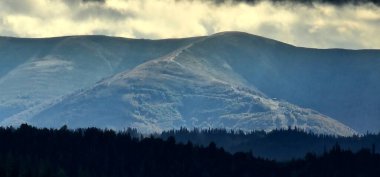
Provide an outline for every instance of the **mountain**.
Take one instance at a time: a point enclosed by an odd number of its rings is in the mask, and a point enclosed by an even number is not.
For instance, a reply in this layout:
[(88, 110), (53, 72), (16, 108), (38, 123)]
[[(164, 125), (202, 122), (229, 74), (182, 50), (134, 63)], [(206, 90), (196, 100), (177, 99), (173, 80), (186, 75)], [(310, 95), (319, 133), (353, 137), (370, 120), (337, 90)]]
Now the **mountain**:
[(72, 36), (70, 37), (64, 37), (44, 39), (34, 39), (0, 38), (0, 121), (6, 118), (31, 108), (32, 107), (40, 107), (40, 105), (48, 103), (55, 99), (72, 93), (77, 90), (89, 87), (98, 81), (115, 73), (129, 70), (140, 64), (163, 55), (175, 49), (176, 47), (190, 43), (194, 39), (168, 40), (155, 41), (105, 37), (106, 36)]
[[(57, 127), (66, 124), (72, 127), (86, 127), (91, 126), (121, 129), (130, 126), (145, 132), (158, 131), (182, 127), (221, 128), (249, 130), (256, 129), (270, 130), (295, 126), (314, 132), (347, 136), (356, 132), (344, 124), (362, 132), (366, 130), (379, 131), (380, 122), (377, 118), (380, 105), (380, 95), (376, 94), (380, 84), (380, 50), (309, 49), (297, 47), (261, 37), (239, 32), (227, 32), (203, 37), (154, 41), (94, 36), (65, 37), (48, 39), (26, 39), (4, 38), (0, 40), (0, 56), (5, 56), (0, 62), (7, 65), (1, 65), (0, 92), (2, 125), (12, 125), (26, 122), (40, 126)], [(26, 52), (14, 52), (25, 48)]]

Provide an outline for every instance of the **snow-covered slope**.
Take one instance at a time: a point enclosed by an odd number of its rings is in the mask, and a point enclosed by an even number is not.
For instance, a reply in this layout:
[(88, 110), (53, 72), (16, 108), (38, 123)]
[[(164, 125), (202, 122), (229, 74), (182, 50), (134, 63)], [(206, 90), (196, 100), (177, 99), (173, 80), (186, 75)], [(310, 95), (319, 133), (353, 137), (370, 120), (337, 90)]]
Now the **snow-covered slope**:
[[(94, 126), (121, 129), (129, 126), (138, 128), (142, 131), (149, 132), (182, 127), (219, 127), (248, 130), (259, 129), (269, 130), (294, 126), (318, 133), (345, 135), (352, 135), (355, 131), (340, 122), (361, 130), (379, 131), (380, 123), (376, 116), (380, 115), (380, 94), (376, 94), (380, 88), (380, 52), (376, 50), (363, 50), (357, 51), (332, 49), (324, 50), (299, 48), (276, 41), (244, 33), (228, 32), (203, 37), (183, 39), (151, 41), (93, 36), (68, 37), (36, 40), (28, 39), (0, 38), (0, 62), (7, 64), (0, 67), (0, 125), (11, 125), (27, 122), (39, 126), (47, 126), (58, 127), (66, 124), (72, 127), (83, 127)], [(22, 50), (28, 48), (24, 54), (18, 54), (15, 50)], [(355, 112), (351, 117), (346, 114)]]
[(235, 32), (216, 35), (195, 46), (192, 50), (204, 56), (208, 53), (206, 58), (210, 61), (223, 60), (231, 66), (237, 74), (246, 80), (249, 84), (254, 86), (269, 96), (275, 98), (282, 99), (302, 107), (310, 108), (323, 113), (337, 120), (346, 124), (363, 133), (367, 131), (380, 132), (380, 68), (380, 50), (353, 50), (331, 49), (312, 49), (296, 47), (279, 42), (244, 33), (233, 33)]
[[(270, 131), (277, 128), (298, 127), (315, 133), (335, 134), (344, 136), (351, 135), (355, 132), (346, 126), (330, 118), (309, 109), (303, 109), (289, 103), (271, 99), (252, 87), (248, 87), (246, 81), (238, 76), (224, 60), (217, 60), (211, 61), (201, 57), (199, 53), (193, 52), (192, 48), (209, 38), (204, 38), (160, 58), (141, 64), (131, 71), (122, 72), (110, 78), (97, 83), (93, 88), (73, 94), (35, 115), (27, 121), (39, 126), (58, 127), (65, 124), (71, 127), (80, 127), (93, 126), (107, 128), (121, 129), (127, 127), (134, 127), (144, 132), (152, 132), (184, 127), (241, 129), (248, 131), (255, 129)], [(18, 116), (5, 120), (9, 123), (19, 121)]]
[(101, 36), (75, 36), (71, 37), (65, 37), (45, 39), (32, 39), (0, 38), (0, 120), (1, 120), (27, 110), (33, 107), (41, 107), (40, 104), (46, 104), (59, 97), (69, 94), (79, 89), (83, 89), (91, 86), (98, 81), (121, 71), (129, 70), (144, 62), (161, 56), (178, 48), (178, 46), (185, 45), (196, 39), (168, 40), (157, 41), (125, 39), (121, 38), (113, 38)]

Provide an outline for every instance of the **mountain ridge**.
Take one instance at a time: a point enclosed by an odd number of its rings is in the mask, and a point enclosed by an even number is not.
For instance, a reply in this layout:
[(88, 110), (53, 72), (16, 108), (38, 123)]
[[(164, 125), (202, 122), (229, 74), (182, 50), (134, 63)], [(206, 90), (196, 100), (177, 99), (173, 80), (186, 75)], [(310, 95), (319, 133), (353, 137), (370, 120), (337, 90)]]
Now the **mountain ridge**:
[(0, 40), (8, 39), (17, 40), (55, 40), (59, 39), (76, 38), (86, 38), (90, 37), (101, 38), (107, 38), (125, 40), (134, 40), (139, 41), (137, 40), (146, 41), (158, 41), (179, 40), (184, 40), (196, 38), (201, 38), (222, 35), (244, 35), (262, 39), (266, 40), (270, 40), (279, 43), (299, 48), (306, 49), (327, 50), (334, 50), (355, 51), (379, 51), (380, 49), (366, 49), (362, 48), (358, 49), (349, 49), (336, 47), (328, 48), (323, 48), (307, 47), (290, 44), (283, 41), (270, 38), (245, 32), (237, 31), (222, 31), (224, 32), (220, 32), (209, 35), (190, 37), (167, 38), (158, 39), (140, 38), (134, 38), (118, 36), (104, 35), (67, 35), (51, 37), (23, 37), (5, 36), (1, 36), (0, 34)]
[[(124, 72), (117, 74), (109, 80), (105, 80), (103, 84), (101, 83), (93, 87), (93, 89), (97, 90), (97, 87), (103, 88), (104, 87), (109, 87), (114, 84), (118, 85), (119, 83), (124, 86), (124, 82), (128, 85), (128, 78), (133, 80), (142, 77), (140, 80), (146, 79), (144, 81), (148, 80), (153, 79), (152, 81), (157, 80), (160, 82), (162, 81), (163, 75), (161, 75), (157, 78), (149, 78), (157, 74), (161, 74), (161, 72), (169, 72), (169, 73), (165, 73), (165, 76), (171, 77), (175, 77), (178, 73), (180, 78), (185, 78), (190, 77), (192, 82), (194, 78), (201, 77), (201, 83), (197, 83), (202, 85), (202, 82), (216, 82), (206, 87), (211, 87), (216, 84), (222, 84), (221, 88), (217, 87), (213, 89), (220, 90), (230, 92), (234, 92), (234, 94), (240, 94), (233, 87), (233, 85), (229, 85), (230, 82), (225, 82), (225, 80), (215, 78), (212, 73), (201, 73), (205, 71), (198, 69), (199, 72), (195, 72), (195, 75), (188, 76), (179, 75), (187, 72), (192, 72), (189, 68), (185, 66), (187, 64), (176, 61), (188, 56), (185, 55), (188, 53), (192, 53), (190, 49), (198, 43), (202, 42), (207, 40), (209, 38), (202, 38), (182, 48), (176, 50), (167, 55), (151, 61), (139, 65), (130, 71)], [(224, 117), (233, 122), (235, 119), (240, 121), (238, 117), (247, 117), (244, 119), (261, 119), (261, 121), (266, 121), (268, 125), (273, 127), (269, 129), (265, 129), (265, 127), (256, 126), (256, 129), (260, 129), (271, 130), (277, 128), (284, 128), (290, 126), (296, 126), (321, 133), (325, 133), (343, 135), (347, 135), (352, 134), (355, 132), (342, 125), (336, 125), (332, 128), (326, 130), (305, 126), (301, 124), (297, 125), (296, 123), (295, 125), (284, 123), (276, 123), (276, 125), (269, 122), (274, 121), (281, 121), (286, 117), (278, 119), (279, 117), (283, 117), (284, 115), (281, 110), (280, 113), (275, 113), (280, 106), (276, 101), (272, 101), (264, 97), (259, 97), (264, 95), (258, 94), (259, 98), (255, 98), (258, 96), (250, 96), (260, 101), (256, 103), (250, 102), (256, 104), (261, 104), (265, 107), (267, 107), (264, 103), (268, 103), (273, 106), (264, 109), (269, 109), (269, 111), (276, 111), (274, 112), (269, 112), (262, 114), (249, 114), (243, 115), (239, 113), (237, 114), (233, 113), (234, 107), (231, 111), (232, 114), (225, 112), (220, 113), (217, 109), (213, 114), (220, 114), (220, 117), (205, 117), (207, 120), (204, 122), (201, 121), (201, 124), (195, 124), (197, 125), (180, 122), (178, 126), (203, 126), (215, 128), (223, 128), (223, 126), (227, 126), (224, 123), (212, 121), (220, 119)], [(74, 126), (79, 123), (70, 124), (72, 121), (76, 122), (72, 118), (80, 119), (84, 116), (88, 116), (93, 117), (96, 115), (102, 113), (96, 112), (100, 109), (103, 113), (105, 110), (101, 108), (98, 104), (103, 102), (111, 97), (112, 98), (113, 93), (118, 93), (121, 91), (115, 90), (107, 92), (105, 97), (99, 96), (101, 97), (100, 101), (95, 98), (91, 98), (91, 95), (99, 95), (99, 92), (82, 92), (82, 94), (86, 95), (90, 95), (90, 100), (93, 99), (96, 101), (90, 101), (86, 100), (82, 102), (76, 103), (75, 100), (81, 99), (81, 95), (74, 95), (71, 101), (69, 98), (68, 104), (63, 103), (66, 108), (63, 110), (59, 109), (54, 111), (54, 105), (53, 107), (53, 111), (47, 111), (45, 118), (41, 120), (37, 119), (37, 124), (41, 124), (47, 126), (51, 126), (56, 124), (56, 122), (51, 122), (51, 124), (43, 124), (49, 121), (49, 117), (55, 117), (53, 112), (58, 112), (59, 114), (64, 113), (63, 117), (59, 115), (56, 121), (60, 122), (59, 125), (62, 125), (62, 120), (65, 120), (65, 116), (70, 119), (64, 123), (69, 123), (70, 126)], [(159, 99), (160, 104), (169, 104), (169, 108), (164, 107), (158, 108), (154, 106), (154, 102), (153, 104), (154, 109), (163, 109), (162, 112), (150, 112), (153, 110), (147, 110), (142, 112), (138, 112), (139, 115), (131, 114), (124, 115), (126, 118), (131, 117), (135, 117), (136, 121), (137, 119), (143, 120), (142, 124), (135, 125), (133, 121), (132, 124), (123, 125), (125, 126), (143, 129), (152, 129), (148, 131), (159, 131), (171, 129), (176, 123), (168, 125), (164, 125), (164, 127), (157, 126), (157, 122), (159, 125), (160, 119), (164, 119), (165, 113), (169, 111), (169, 115), (165, 115), (170, 119), (172, 118), (187, 122), (186, 121), (187, 118), (182, 117), (183, 111), (179, 111), (178, 108), (172, 108), (172, 104), (176, 105), (176, 102), (170, 102), (166, 103)], [(170, 89), (166, 91), (164, 86), (163, 88), (155, 86), (159, 84), (153, 84), (148, 87), (151, 88), (165, 91), (160, 93), (169, 96), (178, 96), (174, 99), (182, 99), (180, 95), (183, 95), (180, 93), (172, 94)], [(103, 116), (95, 119), (102, 119), (100, 122), (93, 124), (96, 125), (107, 125), (107, 122), (117, 116), (110, 113), (100, 116)], [(287, 109), (291, 109), (292, 105), (286, 106), (286, 103), (281, 105), (286, 109), (284, 113), (289, 114), (293, 116), (299, 116), (297, 112), (298, 111), (302, 112), (302, 114), (309, 114), (310, 111), (303, 110), (295, 108), (296, 113), (294, 114), (286, 111)], [(141, 85), (137, 85), (135, 91), (133, 88), (129, 90), (123, 90), (122, 93), (132, 92), (132, 96), (137, 95), (135, 92), (140, 92), (143, 90), (147, 83)], [(135, 107), (130, 108), (130, 110), (143, 110), (145, 107), (153, 105), (147, 104), (152, 100), (136, 100), (142, 102), (143, 105)], [(319, 117), (315, 117), (316, 122), (325, 120), (324, 124), (338, 124), (337, 122), (325, 121), (329, 118), (319, 115)], [(145, 75), (147, 72), (143, 70), (151, 71), (155, 69), (157, 65), (161, 64), (163, 62), (163, 69), (160, 68), (156, 71), (151, 74)], [(232, 127), (226, 127), (229, 128), (234, 128), (243, 129), (249, 132), (250, 128), (243, 128), (242, 125), (232, 124)], [(209, 99), (226, 99), (218, 95), (214, 95), (218, 97), (209, 97)], [(111, 103), (117, 102), (118, 97), (123, 97), (126, 95), (119, 95), (112, 101), (109, 102)], [(82, 122), (82, 126), (90, 124), (91, 125), (94, 120), (90, 119), (91, 122)], [(175, 83), (176, 87), (182, 88), (186, 87), (180, 83)], [(76, 108), (81, 106), (80, 105), (90, 104), (94, 103), (89, 107), (82, 107), (79, 109)], [(213, 93), (206, 93), (206, 94), (201, 91), (200, 94), (211, 96)], [(262, 118), (263, 117), (269, 117), (274, 116), (273, 119), (266, 120)], [(76, 117), (78, 111), (81, 112), (86, 112)], [(168, 85), (174, 82), (174, 80), (170, 80), (166, 85)], [(227, 99), (227, 103), (224, 105), (226, 106), (232, 102)], [(193, 68), (201, 68), (197, 65), (193, 64)], [(44, 117), (44, 112), (42, 112), (42, 116), (38, 115), (35, 117)], [(294, 119), (300, 121), (300, 120), (308, 122), (308, 120), (298, 119)], [(256, 123), (251, 123), (251, 126), (254, 128)], [(317, 123), (319, 126), (323, 127), (323, 123)], [(115, 128), (113, 124), (111, 122), (111, 127), (106, 128)], [(190, 95), (193, 97), (198, 95), (196, 90), (195, 95)], [(196, 112), (201, 112), (206, 111), (201, 109)], [(179, 72), (174, 74), (171, 73), (170, 72), (177, 71)], [(220, 127), (213, 127), (215, 123), (220, 125), (215, 125)], [(96, 110), (92, 110), (91, 107), (96, 107)], [(72, 101), (75, 106), (70, 106)], [(145, 114), (149, 117), (146, 117), (140, 114)], [(234, 78), (232, 79), (226, 79), (229, 80), (237, 80)], [(123, 120), (117, 124), (122, 124)], [(186, 59), (190, 60), (185, 62), (189, 62), (191, 60), (188, 58)], [(116, 114), (122, 114), (120, 111)], [(225, 84), (227, 88), (223, 88)], [(232, 87), (230, 91), (228, 87)], [(196, 115), (193, 119), (197, 119)], [(334, 129), (338, 129), (335, 133)], [(171, 66), (172, 63), (176, 66)], [(229, 77), (233, 74), (228, 74)], [(193, 115), (193, 112), (188, 114)], [(151, 118), (156, 118), (152, 121)], [(58, 105), (62, 104), (60, 101)], [(117, 104), (124, 104), (122, 102)], [(136, 101), (135, 99), (130, 102)], [(177, 65), (180, 68), (176, 68)], [(218, 75), (221, 72), (217, 72)], [(179, 80), (176, 77), (175, 80)], [(190, 84), (196, 84), (195, 82)], [(253, 89), (251, 92), (255, 92)], [(157, 101), (157, 100), (153, 100), (153, 102)], [(91, 109), (88, 112), (87, 109)], [(171, 114), (170, 111), (174, 111)], [(249, 122), (245, 122), (246, 125)], [(182, 69), (185, 70), (187, 71), (182, 71)], [(207, 81), (210, 79), (212, 81)], [(243, 95), (245, 94), (243, 90)], [(110, 114), (113, 116), (108, 116)], [(105, 117), (107, 119), (103, 119)], [(203, 124), (206, 123), (206, 125)]]
[[(327, 53), (335, 52), (339, 54), (343, 53), (348, 53), (348, 57), (353, 55), (349, 53), (363, 52), (372, 54), (376, 60), (379, 51), (375, 50), (345, 50), (325, 49), (317, 50), (297, 47), (262, 37), (260, 37), (246, 33), (234, 32), (225, 32), (209, 36), (203, 37), (188, 38), (182, 39), (173, 39), (174, 43), (170, 44), (165, 40), (128, 40), (124, 41), (123, 38), (116, 38), (125, 42), (118, 43), (119, 49), (112, 43), (113, 38), (105, 37), (110, 40), (109, 42), (100, 40), (103, 36), (96, 36), (89, 41), (96, 40), (96, 44), (102, 44), (102, 46), (112, 44), (114, 49), (110, 48), (110, 54), (102, 58), (108, 60), (113, 58), (120, 63), (124, 62), (126, 65), (115, 64), (114, 66), (124, 66), (111, 72), (98, 75), (101, 77), (90, 80), (91, 84), (84, 86), (80, 84), (74, 89), (72, 89), (65, 94), (61, 94), (49, 101), (59, 100), (61, 96), (65, 97), (65, 95), (73, 93), (77, 90), (84, 89), (100, 83), (99, 80), (109, 80), (104, 78), (111, 78), (117, 73), (130, 72), (147, 62), (158, 61), (171, 54), (177, 61), (176, 62), (199, 73), (185, 76), (183, 75), (174, 75), (170, 68), (174, 67), (169, 64), (161, 64), (164, 68), (150, 75), (156, 75), (181, 79), (188, 77), (191, 79), (212, 80), (217, 80), (234, 85), (240, 85), (244, 88), (248, 88), (260, 96), (264, 93), (265, 97), (275, 102), (282, 102), (282, 100), (287, 100), (284, 102), (294, 102), (298, 105), (312, 109), (316, 108), (320, 112), (325, 113), (326, 110), (311, 105), (304, 100), (295, 99), (292, 95), (282, 88), (275, 85), (268, 88), (268, 83), (273, 84), (275, 79), (280, 78), (278, 81), (291, 85), (295, 82), (288, 78), (294, 77), (292, 73), (287, 77), (283, 77), (286, 70), (281, 70), (278, 66), (285, 66), (297, 67), (291, 62), (285, 62), (290, 60), (289, 54), (295, 54), (296, 58), (305, 55), (327, 51)], [(115, 51), (121, 50), (123, 45), (128, 45), (132, 46), (126, 51), (135, 53), (137, 54), (122, 55), (118, 54), (114, 56)], [(155, 57), (149, 57), (150, 52), (140, 52), (146, 47), (145, 45), (151, 46), (151, 49), (145, 51), (156, 51)], [(140, 57), (142, 62), (127, 66), (135, 56)], [(79, 55), (87, 56), (89, 55), (79, 50), (71, 56), (77, 57)], [(218, 88), (209, 87), (217, 90), (223, 88), (227, 90), (228, 86), (225, 86), (216, 84)], [(104, 69), (90, 69), (88, 73), (95, 72), (96, 70), (104, 72)], [(142, 44), (139, 48), (135, 48), (137, 41), (146, 43)], [(297, 65), (304, 65), (302, 60), (295, 60)], [(173, 55), (173, 51), (182, 51), (177, 56)], [(285, 60), (280, 60), (280, 54), (285, 54)], [(69, 60), (76, 61), (69, 57), (62, 59), (65, 61)], [(241, 114), (235, 114), (241, 117), (247, 117), (247, 115)], [(231, 93), (235, 92), (239, 95), (238, 91), (231, 89)], [(285, 97), (277, 96), (284, 92)], [(75, 47), (67, 51), (76, 51)], [(263, 84), (262, 79), (269, 80)], [(96, 48), (89, 46), (91, 51)], [(146, 57), (138, 56), (145, 53)], [(107, 53), (100, 52), (100, 56)], [(308, 96), (311, 93), (302, 93)], [(365, 73), (362, 77), (367, 79)], [(176, 82), (165, 83), (169, 85)], [(52, 59), (46, 59), (51, 63)], [(105, 65), (113, 66), (113, 63)], [(74, 47), (79, 44), (73, 43)], [(66, 54), (61, 52), (62, 57)], [(88, 36), (83, 36), (80, 38), (85, 38)], [(0, 94), (0, 101), (2, 96), (5, 96)], [(291, 103), (288, 108), (292, 108)], [(117, 59), (118, 55), (122, 58)], [(74, 64), (73, 68), (78, 67)], [(165, 70), (166, 66), (170, 69)], [(201, 72), (202, 77), (198, 76)], [(74, 78), (71, 76), (66, 79)], [(47, 105), (51, 104), (48, 100)], [(80, 39), (79, 42), (85, 42)], [(156, 43), (160, 45), (147, 43)], [(374, 72), (375, 77), (378, 74)], [(157, 82), (158, 85), (163, 83)], [(157, 49), (159, 45), (161, 49)], [(311, 61), (315, 61), (314, 57)], [(171, 69), (179, 69), (175, 67)], [(149, 69), (145, 73), (149, 73)], [(164, 49), (164, 52), (159, 50)], [(373, 79), (367, 82), (372, 82)], [(36, 104), (37, 107), (41, 104)], [(322, 117), (327, 117), (322, 114)], [(3, 77), (1, 75), (0, 81)], [(213, 93), (205, 92), (209, 94)]]

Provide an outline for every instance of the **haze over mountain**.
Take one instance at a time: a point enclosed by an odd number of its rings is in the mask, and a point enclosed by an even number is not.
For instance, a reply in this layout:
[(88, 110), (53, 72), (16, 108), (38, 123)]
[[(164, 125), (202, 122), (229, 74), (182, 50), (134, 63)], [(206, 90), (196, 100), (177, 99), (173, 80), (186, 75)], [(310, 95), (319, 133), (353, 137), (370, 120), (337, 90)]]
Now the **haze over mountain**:
[(246, 130), (259, 129), (270, 130), (295, 126), (318, 133), (345, 135), (351, 135), (356, 132), (379, 131), (380, 99), (378, 92), (380, 88), (380, 50), (311, 49), (298, 47), (246, 33), (227, 32), (208, 36), (182, 39), (160, 40), (145, 40), (118, 38), (101, 36), (77, 36), (41, 39), (21, 39), (4, 37), (0, 39), (0, 115), (1, 125), (15, 125), (25, 122), (39, 126), (58, 127), (66, 124), (72, 127), (82, 127), (93, 126), (120, 129), (131, 126), (145, 132), (158, 131), (181, 127), (218, 128), (241, 129)]

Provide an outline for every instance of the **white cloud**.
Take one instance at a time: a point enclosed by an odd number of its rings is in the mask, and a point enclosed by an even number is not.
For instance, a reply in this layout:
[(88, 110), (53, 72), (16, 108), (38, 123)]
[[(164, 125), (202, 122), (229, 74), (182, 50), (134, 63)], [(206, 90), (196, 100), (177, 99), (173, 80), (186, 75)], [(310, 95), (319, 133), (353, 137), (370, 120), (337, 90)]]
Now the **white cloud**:
[(99, 34), (137, 38), (171, 38), (207, 35), (223, 31), (243, 31), (275, 39), (299, 46), (325, 48), (380, 48), (380, 38), (376, 36), (380, 33), (380, 8), (370, 4), (358, 6), (349, 5), (339, 6), (316, 4), (312, 7), (296, 4), (288, 5), (284, 4), (276, 5), (266, 2), (253, 5), (242, 3), (233, 4), (227, 3), (218, 5), (202, 1), (154, 0), (108, 0), (104, 3), (82, 3), (78, 0), (1, 0), (0, 5), (0, 35), (6, 36), (29, 37), (48, 37), (68, 35), (80, 35)]

